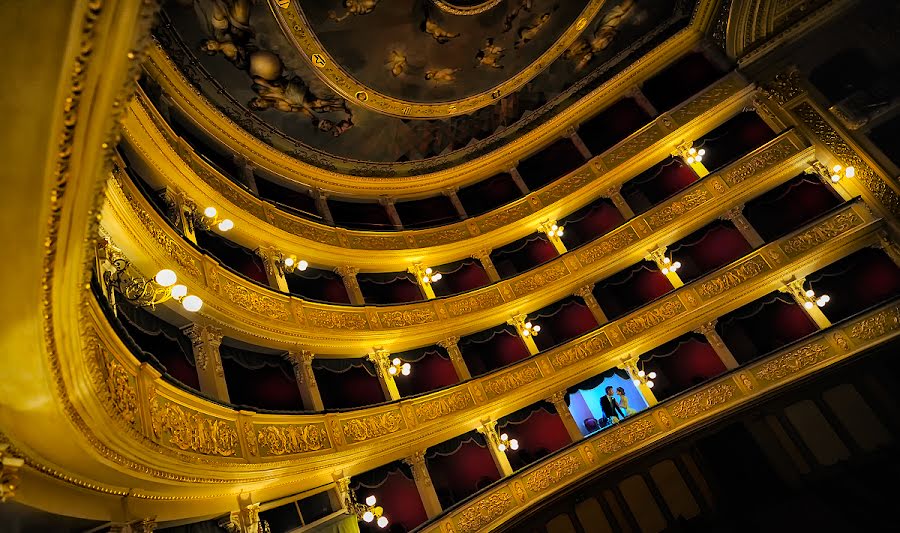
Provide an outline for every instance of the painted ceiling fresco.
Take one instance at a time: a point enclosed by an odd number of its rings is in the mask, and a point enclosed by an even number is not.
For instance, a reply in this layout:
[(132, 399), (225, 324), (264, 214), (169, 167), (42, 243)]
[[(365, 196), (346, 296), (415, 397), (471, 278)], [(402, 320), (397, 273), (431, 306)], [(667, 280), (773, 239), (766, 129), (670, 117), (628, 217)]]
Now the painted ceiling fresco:
[[(494, 0), (486, 2), (427, 0), (296, 0), (257, 0), (173, 0), (166, 4), (155, 36), (189, 80), (226, 115), (265, 142), (297, 158), (324, 168), (362, 175), (408, 175), (446, 168), (462, 160), (498, 147), (545, 120), (615, 74), (687, 24), (693, 3), (686, 0), (611, 0), (593, 4), (588, 0)], [(280, 25), (276, 15), (280, 2), (297, 9), (330, 57), (360, 84), (392, 97), (412, 102), (446, 102), (483, 93), (531, 68), (536, 75), (514, 92), (487, 102), (476, 110), (463, 115), (425, 119), (395, 117), (339, 95)], [(566, 33), (574, 39), (554, 61), (541, 62), (543, 55)], [(602, 6), (589, 22), (577, 25), (588, 5)]]

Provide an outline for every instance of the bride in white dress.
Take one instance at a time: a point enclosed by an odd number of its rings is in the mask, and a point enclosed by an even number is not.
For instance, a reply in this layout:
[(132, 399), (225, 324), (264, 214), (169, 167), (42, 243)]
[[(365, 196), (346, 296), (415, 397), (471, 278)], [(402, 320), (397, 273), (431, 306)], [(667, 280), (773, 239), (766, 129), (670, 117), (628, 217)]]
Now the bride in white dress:
[(630, 416), (638, 412), (634, 409), (629, 407), (628, 403), (628, 399), (623, 388), (619, 386), (616, 391), (618, 398), (617, 402), (620, 408), (625, 412), (626, 416)]

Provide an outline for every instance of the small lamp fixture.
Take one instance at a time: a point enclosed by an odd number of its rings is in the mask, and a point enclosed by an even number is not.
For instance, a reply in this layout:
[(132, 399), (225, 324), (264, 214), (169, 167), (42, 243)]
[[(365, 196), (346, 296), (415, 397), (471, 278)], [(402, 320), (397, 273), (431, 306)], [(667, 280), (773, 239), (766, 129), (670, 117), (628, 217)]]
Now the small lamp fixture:
[(643, 362), (641, 362), (641, 368), (637, 372), (637, 377), (633, 379), (634, 385), (638, 387), (643, 384), (652, 389), (654, 385), (653, 379), (657, 378), (657, 373), (653, 371), (647, 372), (643, 369)]
[(529, 321), (524, 323), (521, 329), (522, 336), (527, 337), (531, 336), (532, 337), (536, 337), (539, 333), (541, 329), (541, 326), (532, 324), (533, 323)]
[(388, 373), (393, 376), (400, 374), (404, 376), (409, 376), (411, 372), (411, 364), (407, 362), (403, 362), (398, 358), (394, 358), (388, 368)]
[(672, 262), (671, 258), (667, 256), (662, 257), (661, 273), (665, 275), (670, 272), (675, 273), (682, 266), (680, 262), (676, 261)]
[(112, 261), (113, 269), (105, 272), (103, 276), (107, 287), (107, 293), (111, 295), (115, 294), (114, 289), (118, 290), (127, 300), (139, 306), (154, 309), (156, 305), (172, 299), (180, 302), (187, 312), (198, 312), (204, 303), (197, 295), (188, 294), (188, 288), (182, 284), (178, 284), (177, 274), (172, 269), (162, 269), (151, 279), (145, 279), (135, 274), (127, 273), (131, 265), (129, 260), (122, 258), (117, 258)]
[(443, 278), (441, 272), (434, 272), (431, 267), (426, 267), (421, 276), (421, 281), (426, 284), (430, 284), (438, 281)]
[(553, 224), (547, 229), (546, 234), (550, 237), (562, 237), (564, 231), (564, 227), (556, 224)]
[(830, 301), (830, 296), (826, 294), (816, 297), (815, 292), (811, 289), (809, 289), (804, 292), (805, 300), (803, 304), (806, 309), (812, 309), (814, 306), (823, 307)]
[(833, 183), (837, 183), (844, 178), (851, 178), (855, 177), (855, 168), (851, 166), (844, 168), (841, 164), (836, 164), (832, 169), (831, 176), (830, 176)]
[(706, 153), (705, 149), (697, 149), (691, 146), (683, 155), (686, 163), (690, 165), (696, 162), (697, 163), (702, 162), (703, 157)]
[(214, 226), (218, 228), (221, 232), (226, 232), (234, 228), (234, 223), (231, 219), (225, 218), (220, 218), (217, 210), (215, 207), (209, 206), (204, 209), (202, 218), (199, 222), (205, 228), (210, 229)]
[(369, 495), (366, 499), (364, 504), (357, 503), (351, 490), (349, 506), (361, 520), (367, 523), (375, 522), (379, 527), (384, 528), (389, 524), (389, 520), (383, 515), (384, 511), (382, 507), (377, 505), (377, 498), (373, 495)]
[(306, 260), (300, 260), (294, 255), (286, 256), (279, 254), (276, 258), (276, 263), (283, 272), (288, 273), (292, 273), (298, 270), (300, 271), (304, 271), (308, 268), (309, 264)]
[(504, 433), (499, 436), (499, 441), (497, 445), (497, 449), (502, 452), (504, 452), (508, 449), (515, 451), (519, 448), (519, 444), (517, 439), (510, 439), (507, 433)]

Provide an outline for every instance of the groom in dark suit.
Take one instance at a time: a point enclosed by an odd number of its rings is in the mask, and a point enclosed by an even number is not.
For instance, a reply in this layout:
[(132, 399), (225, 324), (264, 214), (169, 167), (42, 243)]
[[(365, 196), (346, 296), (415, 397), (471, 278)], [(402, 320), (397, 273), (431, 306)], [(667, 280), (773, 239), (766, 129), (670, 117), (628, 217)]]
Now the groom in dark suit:
[(609, 419), (613, 424), (625, 417), (625, 414), (618, 404), (617, 400), (614, 396), (614, 390), (612, 386), (607, 386), (605, 390), (606, 395), (601, 398), (601, 408), (605, 417)]

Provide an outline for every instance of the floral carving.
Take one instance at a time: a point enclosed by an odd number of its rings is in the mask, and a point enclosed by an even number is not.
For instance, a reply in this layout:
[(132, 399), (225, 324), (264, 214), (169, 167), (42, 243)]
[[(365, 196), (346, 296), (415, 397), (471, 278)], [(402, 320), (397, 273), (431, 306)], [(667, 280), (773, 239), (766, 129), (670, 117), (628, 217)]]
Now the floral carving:
[(574, 346), (552, 355), (550, 358), (553, 365), (558, 368), (567, 366), (591, 356), (596, 355), (605, 349), (612, 346), (604, 332), (600, 332), (591, 338)]
[(528, 489), (533, 492), (541, 492), (580, 471), (583, 466), (577, 455), (569, 454), (554, 460), (539, 468), (526, 476), (525, 483)]
[(579, 252), (577, 258), (582, 265), (587, 265), (596, 261), (626, 247), (639, 239), (638, 234), (632, 226), (627, 226), (621, 230), (610, 235), (602, 237), (600, 241)]
[(248, 452), (249, 455), (255, 457), (259, 455), (259, 448), (257, 438), (255, 432), (253, 423), (246, 419), (242, 424), (242, 427)]
[(292, 321), (292, 315), (288, 301), (280, 301), (270, 296), (259, 294), (232, 281), (226, 279), (222, 285), (223, 293), (234, 303), (247, 310), (269, 318), (284, 321)]
[(714, 85), (709, 89), (680, 107), (675, 109), (670, 113), (675, 122), (679, 124), (685, 124), (694, 118), (699, 116), (736, 93), (742, 89), (745, 85), (744, 81), (738, 76), (728, 76)]
[(107, 364), (107, 378), (106, 383), (109, 396), (110, 407), (121, 419), (130, 424), (134, 424), (136, 420), (137, 408), (137, 395), (129, 375), (123, 366), (111, 359)]
[(383, 312), (379, 313), (379, 318), (384, 327), (395, 328), (400, 327), (420, 325), (437, 321), (437, 314), (430, 308), (421, 308), (412, 310)]
[(514, 503), (512, 496), (506, 490), (502, 490), (493, 493), (481, 499), (476, 500), (473, 504), (465, 507), (456, 520), (457, 528), (463, 533), (481, 531), (487, 525), (504, 514), (513, 507)]
[(267, 449), (270, 455), (280, 455), (301, 453), (315, 451), (331, 447), (324, 424), (307, 424), (305, 425), (277, 426), (267, 426), (260, 429), (257, 435), (259, 444), (262, 448)]
[(342, 430), (350, 442), (359, 442), (393, 433), (405, 427), (402, 415), (399, 411), (392, 411), (386, 413), (348, 420), (342, 422)]
[(677, 299), (672, 299), (656, 306), (652, 309), (627, 320), (620, 326), (620, 330), (624, 335), (626, 339), (633, 337), (644, 331), (680, 314), (686, 311), (685, 306)]
[(456, 242), (468, 239), (472, 235), (464, 225), (463, 227), (453, 227), (432, 231), (427, 233), (414, 235), (415, 243), (417, 247), (425, 247), (434, 246)]
[(862, 217), (852, 211), (844, 211), (797, 235), (788, 239), (781, 245), (781, 249), (790, 257), (794, 257), (836, 237), (863, 223)]
[(463, 410), (473, 403), (471, 395), (464, 391), (459, 391), (415, 406), (415, 419), (419, 422), (429, 421), (459, 411)]
[(800, 76), (799, 72), (796, 68), (792, 68), (784, 72), (778, 74), (770, 83), (766, 84), (762, 92), (768, 97), (779, 104), (783, 104), (797, 96), (799, 96), (803, 91), (800, 86)]
[(754, 156), (747, 161), (739, 164), (725, 172), (721, 177), (731, 186), (735, 186), (754, 174), (760, 171), (774, 166), (789, 156), (797, 152), (797, 150), (788, 139), (783, 139), (775, 145)]
[(506, 208), (502, 208), (478, 222), (478, 228), (483, 232), (487, 232), (510, 223), (511, 222), (523, 218), (532, 212), (532, 207), (527, 203), (521, 202), (512, 205)]
[(483, 386), (489, 398), (496, 397), (529, 383), (542, 376), (539, 370), (533, 363), (521, 369), (511, 371), (494, 378), (488, 380), (484, 382)]
[(655, 426), (651, 420), (647, 418), (642, 418), (631, 422), (620, 423), (615, 429), (609, 430), (596, 442), (597, 448), (601, 453), (611, 454), (630, 447), (635, 444), (651, 436), (656, 430)]
[(713, 196), (706, 188), (702, 187), (683, 195), (680, 199), (675, 200), (644, 217), (645, 221), (652, 230), (656, 230), (688, 212), (710, 200)]
[(396, 250), (405, 249), (407, 246), (405, 239), (401, 236), (397, 236), (388, 234), (382, 235), (359, 235), (354, 233), (347, 236), (347, 246), (352, 248), (368, 250)]
[(155, 438), (161, 440), (168, 437), (167, 442), (180, 449), (206, 455), (231, 456), (235, 455), (238, 447), (238, 435), (233, 423), (201, 414), (170, 402), (161, 402), (154, 393), (150, 401), (150, 411), (152, 431)]
[(826, 358), (828, 354), (828, 347), (822, 344), (817, 343), (813, 343), (788, 352), (773, 359), (761, 365), (755, 372), (756, 377), (761, 380), (768, 381), (775, 381), (800, 371), (803, 369), (811, 366)]
[(568, 275), (569, 271), (563, 263), (555, 263), (541, 270), (522, 279), (512, 283), (512, 289), (516, 296), (522, 296), (533, 292), (543, 287)]
[(753, 278), (761, 273), (770, 269), (767, 263), (759, 256), (755, 256), (734, 267), (729, 269), (724, 273), (700, 284), (697, 289), (697, 293), (705, 300), (710, 299), (726, 291), (734, 288), (748, 280)]
[(850, 327), (849, 334), (853, 339), (871, 340), (882, 336), (900, 327), (900, 307), (893, 307), (893, 308), (880, 312), (875, 315), (855, 323)]
[(589, 166), (585, 166), (583, 169), (557, 181), (557, 184), (553, 185), (547, 191), (540, 194), (541, 199), (545, 204), (549, 204), (557, 200), (566, 196), (572, 192), (581, 188), (594, 180), (594, 174)]
[(660, 140), (668, 133), (667, 129), (660, 124), (659, 119), (636, 133), (634, 135), (610, 150), (601, 158), (607, 169), (612, 169), (624, 161), (629, 159), (642, 150)]
[(503, 298), (495, 288), (490, 291), (458, 299), (453, 299), (447, 302), (447, 309), (451, 316), (459, 316), (484, 309), (489, 309), (502, 304)]
[(347, 312), (330, 311), (315, 309), (305, 308), (304, 311), (310, 325), (317, 328), (334, 329), (359, 330), (364, 330), (368, 329), (368, 323), (365, 317), (359, 313)]
[(735, 391), (735, 387), (729, 383), (721, 383), (694, 394), (676, 403), (671, 410), (673, 415), (678, 418), (687, 419), (709, 410), (716, 406), (724, 403), (733, 397)]

